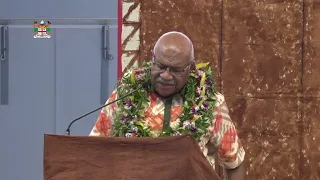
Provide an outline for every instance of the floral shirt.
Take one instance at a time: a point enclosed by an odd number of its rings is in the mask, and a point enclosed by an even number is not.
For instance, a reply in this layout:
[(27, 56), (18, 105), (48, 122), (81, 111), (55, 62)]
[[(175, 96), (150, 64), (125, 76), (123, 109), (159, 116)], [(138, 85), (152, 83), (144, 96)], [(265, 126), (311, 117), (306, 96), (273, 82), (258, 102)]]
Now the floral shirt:
[[(211, 122), (211, 126), (207, 129), (207, 132), (203, 135), (198, 143), (201, 150), (211, 165), (215, 168), (215, 154), (220, 161), (221, 165), (228, 169), (235, 168), (241, 164), (244, 159), (245, 152), (238, 136), (236, 128), (229, 115), (229, 111), (227, 107), (223, 94), (218, 93), (216, 96), (217, 102), (216, 102)], [(164, 120), (165, 103), (152, 92), (148, 92), (149, 106), (146, 111), (144, 120), (150, 129), (154, 134), (159, 135), (162, 129)], [(104, 136), (108, 137), (112, 136), (112, 125), (114, 121), (117, 107), (116, 102), (111, 105), (103, 108), (89, 136)], [(178, 95), (173, 98), (172, 103), (170, 126), (173, 127), (179, 122), (179, 117), (182, 112), (183, 99)], [(116, 89), (105, 103), (115, 100), (117, 98)]]

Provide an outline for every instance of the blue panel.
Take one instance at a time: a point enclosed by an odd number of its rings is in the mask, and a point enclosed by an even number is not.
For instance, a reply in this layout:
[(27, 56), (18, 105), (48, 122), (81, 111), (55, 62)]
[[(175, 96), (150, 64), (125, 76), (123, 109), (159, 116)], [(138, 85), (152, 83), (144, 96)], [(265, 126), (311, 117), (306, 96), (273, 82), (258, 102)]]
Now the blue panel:
[(0, 105), (7, 105), (9, 102), (9, 87), (8, 89), (9, 83), (9, 66), (8, 47), (8, 28), (7, 26), (3, 26), (1, 27), (0, 28), (0, 52)]
[[(101, 97), (100, 87), (101, 83), (101, 62), (106, 61), (103, 65), (109, 76), (108, 77), (105, 82), (108, 86), (113, 87), (116, 82), (117, 68), (117, 60), (116, 56), (117, 48), (117, 38), (116, 34), (113, 34), (111, 52), (115, 59), (108, 61), (103, 59), (102, 52), (102, 25), (97, 25), (77, 26), (56, 26), (57, 50), (56, 48), (57, 70), (57, 104), (56, 108), (57, 124), (57, 134), (64, 134), (67, 127), (70, 122), (77, 117), (90, 111), (101, 105), (100, 101)], [(97, 118), (99, 111), (86, 117), (74, 124), (71, 129), (71, 135), (88, 135), (93, 126), (93, 125)], [(109, 95), (112, 89), (106, 88), (107, 95)], [(114, 33), (116, 33), (116, 27), (112, 27)]]
[(0, 60), (0, 105), (8, 105), (9, 101), (9, 64), (8, 55), (5, 60)]
[(10, 101), (9, 105), (0, 106), (0, 117), (1, 121), (0, 142), (4, 145), (0, 149), (0, 179), (7, 180), (17, 180), (26, 179), (39, 180), (43, 179), (43, 133), (54, 133), (54, 129), (55, 119), (54, 115), (55, 89), (54, 84), (55, 80), (54, 39), (34, 39), (32, 32), (33, 26), (13, 26), (9, 25), (9, 58), (10, 62), (9, 71), (9, 97)]
[(101, 97), (106, 99), (104, 100), (106, 100), (113, 90), (116, 88), (117, 84), (117, 80), (118, 64), (118, 41), (117, 37), (118, 33), (118, 31), (117, 27), (113, 26), (109, 26), (109, 34), (110, 32), (109, 38), (109, 42), (110, 48), (109, 52), (113, 57), (113, 59), (108, 61), (109, 63), (108, 68), (107, 75), (102, 77), (103, 82), (104, 82), (109, 85), (106, 87), (106, 91), (109, 93), (104, 95), (106, 96)]
[[(105, 26), (105, 28), (103, 28), (105, 35), (106, 36), (101, 38), (103, 38), (103, 48), (107, 47), (108, 48), (107, 52), (103, 51), (103, 56), (101, 63), (101, 91), (100, 104), (104, 104), (109, 97), (109, 96), (111, 92), (115, 87), (116, 86), (117, 66), (118, 57), (117, 56), (117, 30), (118, 29), (113, 26)], [(107, 54), (109, 54), (109, 58)]]
[(37, 0), (31, 0), (27, 1), (19, 0), (1, 0), (0, 13), (0, 19), (33, 18), (117, 18), (117, 5), (118, 0), (53, 0), (49, 1)]

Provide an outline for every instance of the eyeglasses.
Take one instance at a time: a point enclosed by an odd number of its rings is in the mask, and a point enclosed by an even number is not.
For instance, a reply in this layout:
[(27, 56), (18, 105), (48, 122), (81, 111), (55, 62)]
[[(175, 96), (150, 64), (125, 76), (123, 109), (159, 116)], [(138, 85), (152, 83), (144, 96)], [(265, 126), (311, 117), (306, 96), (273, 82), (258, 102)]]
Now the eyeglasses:
[(182, 69), (180, 68), (170, 68), (168, 67), (155, 62), (154, 61), (153, 59), (153, 65), (154, 69), (153, 70), (162, 74), (163, 73), (167, 71), (169, 71), (170, 74), (180, 76), (189, 68), (193, 61), (189, 63), (186, 67)]

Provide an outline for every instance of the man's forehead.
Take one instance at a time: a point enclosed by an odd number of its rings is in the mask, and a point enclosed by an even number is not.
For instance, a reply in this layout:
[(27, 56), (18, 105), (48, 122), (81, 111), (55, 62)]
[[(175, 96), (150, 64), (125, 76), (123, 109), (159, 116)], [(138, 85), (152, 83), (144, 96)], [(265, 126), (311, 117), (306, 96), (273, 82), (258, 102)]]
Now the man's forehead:
[(185, 39), (175, 40), (176, 39), (172, 39), (166, 38), (168, 39), (160, 40), (156, 45), (155, 50), (157, 51), (161, 51), (165, 52), (167, 51), (172, 52), (177, 51), (175, 52), (184, 51), (190, 51), (191, 43)]
[(155, 55), (154, 54), (153, 61), (155, 62), (166, 66), (177, 67), (183, 67), (190, 63), (189, 56), (176, 56), (170, 57), (172, 56), (167, 56), (159, 54), (159, 56)]
[(182, 57), (187, 57), (189, 53), (190, 54), (187, 50), (171, 48), (162, 48), (164, 49), (159, 49), (159, 51), (156, 51), (156, 55), (158, 55), (163, 58), (178, 58), (180, 59)]
[(160, 45), (155, 49), (154, 54), (155, 56), (159, 56), (165, 58), (170, 58), (183, 57), (187, 57), (190, 53), (190, 48), (185, 47), (181, 46), (171, 45)]

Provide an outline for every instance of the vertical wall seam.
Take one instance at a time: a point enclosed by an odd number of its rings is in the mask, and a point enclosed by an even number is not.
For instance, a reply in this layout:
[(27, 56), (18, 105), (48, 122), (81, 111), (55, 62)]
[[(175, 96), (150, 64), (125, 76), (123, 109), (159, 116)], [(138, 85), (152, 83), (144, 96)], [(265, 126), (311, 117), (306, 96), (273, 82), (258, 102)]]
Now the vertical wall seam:
[(304, 73), (304, 64), (305, 48), (305, 33), (306, 29), (305, 27), (306, 23), (305, 10), (305, 0), (302, 0), (302, 33), (301, 50), (301, 77), (300, 81), (301, 85), (301, 92), (304, 93), (303, 81)]
[(53, 109), (54, 113), (53, 115), (54, 121), (54, 133), (57, 133), (57, 33), (57, 29), (54, 30), (53, 38), (53, 42), (54, 50), (53, 49), (54, 56), (53, 54), (54, 58), (53, 72), (54, 80), (53, 78), (54, 84), (54, 96), (53, 94), (54, 100), (53, 99), (54, 105)]
[(143, 8), (143, 0), (140, 0), (140, 11), (139, 20), (140, 26), (139, 30), (140, 32), (139, 36), (140, 44), (138, 52), (139, 53), (138, 60), (138, 66), (141, 66), (142, 65), (144, 61), (149, 61), (152, 59), (148, 60), (145, 60), (144, 58), (146, 55), (143, 56), (144, 44), (143, 40), (144, 38), (143, 34), (141, 33), (142, 31), (142, 25), (143, 27), (142, 18), (142, 13), (144, 9)]
[[(299, 96), (298, 101), (298, 109), (300, 116), (300, 126), (301, 124), (300, 131), (300, 164), (299, 168), (300, 170), (299, 174), (300, 178), (298, 179), (303, 179), (304, 176), (303, 171), (304, 164), (303, 161), (304, 160), (303, 158), (304, 156), (303, 151), (304, 137), (303, 139), (304, 131), (304, 124), (303, 119), (304, 113), (303, 108), (302, 108), (305, 101), (304, 100), (303, 96)], [(301, 54), (301, 69), (300, 90), (303, 95), (304, 93), (303, 81), (304, 75), (304, 68), (305, 48), (305, 44), (306, 18), (306, 9), (305, 11), (306, 4), (305, 0), (302, 0), (302, 27)]]
[(219, 84), (219, 88), (222, 93), (222, 69), (223, 53), (223, 17), (224, 13), (223, 9), (224, 3), (223, 3), (224, 1), (223, 0), (221, 1), (220, 18), (220, 41), (219, 54), (220, 52), (219, 61), (219, 76), (220, 74), (219, 82), (220, 80)]
[(117, 75), (118, 77), (116, 78), (120, 79), (122, 76), (122, 26), (123, 22), (121, 21), (123, 21), (122, 14), (122, 0), (118, 0), (118, 61), (117, 65), (118, 63), (118, 69), (117, 67), (118, 71)]

